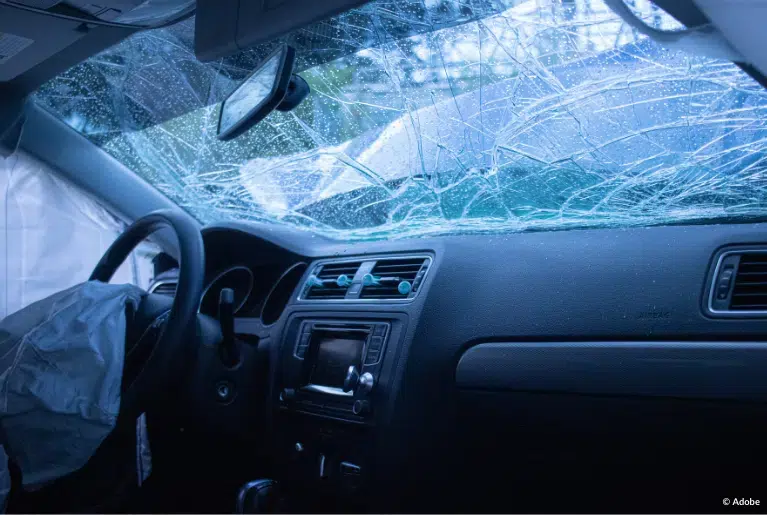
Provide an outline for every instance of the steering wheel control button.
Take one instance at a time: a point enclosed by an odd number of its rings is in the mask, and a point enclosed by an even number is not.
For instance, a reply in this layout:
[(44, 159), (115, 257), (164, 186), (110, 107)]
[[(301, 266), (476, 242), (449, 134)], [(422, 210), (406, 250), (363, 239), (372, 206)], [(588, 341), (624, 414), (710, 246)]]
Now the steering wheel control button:
[(295, 451), (299, 453), (303, 452), (304, 451), (304, 447), (300, 442), (296, 442), (295, 445)]
[(216, 396), (219, 401), (224, 403), (229, 402), (233, 399), (235, 394), (235, 390), (234, 386), (231, 382), (227, 381), (220, 381), (216, 386), (215, 390)]

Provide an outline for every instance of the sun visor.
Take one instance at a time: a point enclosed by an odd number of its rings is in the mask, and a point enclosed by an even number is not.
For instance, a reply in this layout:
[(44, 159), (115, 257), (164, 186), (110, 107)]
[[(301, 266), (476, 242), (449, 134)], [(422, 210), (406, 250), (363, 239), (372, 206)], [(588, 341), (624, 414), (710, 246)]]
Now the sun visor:
[(756, 68), (763, 75), (767, 75), (767, 47), (764, 42), (764, 32), (767, 25), (767, 0), (694, 0), (694, 2), (730, 44), (742, 55), (744, 64), (749, 64)]
[(219, 0), (197, 0), (195, 24), (195, 54), (199, 60), (206, 61), (226, 57), (255, 45), (271, 41), (292, 31), (331, 17), (366, 3), (369, 0), (256, 0), (231, 0), (223, 2)]
[(630, 26), (635, 30), (667, 48), (674, 50), (683, 51), (690, 54), (737, 62), (744, 62), (744, 58), (716, 28), (708, 25), (680, 30), (663, 30), (649, 26), (622, 0), (604, 0), (607, 5)]
[[(609, 7), (634, 29), (671, 50), (679, 50), (694, 55), (731, 61), (747, 67), (753, 67), (763, 75), (767, 75), (767, 54), (763, 42), (763, 28), (767, 22), (767, 0), (689, 0), (671, 3), (665, 1), (653, 0), (662, 7), (670, 7), (669, 12), (679, 19), (694, 17), (697, 21), (692, 25), (687, 21), (688, 29), (667, 31), (648, 26), (623, 0), (604, 0)], [(680, 17), (683, 12), (686, 16)]]
[(95, 23), (102, 22), (131, 25), (150, 28), (159, 26), (182, 18), (192, 13), (195, 6), (195, 0), (100, 0), (96, 1), (86, 0), (12, 0), (13, 4), (37, 12), (47, 13), (61, 18), (65, 17), (82, 21)]
[(64, 49), (71, 46), (85, 37), (87, 33), (79, 29), (82, 24), (74, 20), (58, 19), (27, 11), (0, 3), (0, 82), (11, 81), (51, 58)]

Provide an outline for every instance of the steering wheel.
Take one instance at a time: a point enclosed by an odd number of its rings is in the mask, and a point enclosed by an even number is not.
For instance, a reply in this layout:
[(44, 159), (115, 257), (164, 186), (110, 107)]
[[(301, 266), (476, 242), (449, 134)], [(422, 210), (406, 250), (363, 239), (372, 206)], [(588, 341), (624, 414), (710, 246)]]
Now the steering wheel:
[[(158, 295), (146, 295), (131, 319), (127, 320), (126, 350), (121, 407), (121, 414), (137, 416), (168, 380), (169, 372), (179, 369), (179, 361), (193, 353), (191, 348), (184, 352), (184, 342), (193, 342), (197, 312), (204, 285), (205, 261), (203, 240), (198, 226), (187, 214), (179, 210), (168, 209), (155, 211), (137, 220), (118, 236), (99, 261), (89, 279), (108, 282), (129, 254), (148, 236), (160, 229), (170, 229), (176, 234), (180, 255), (180, 269), (176, 293), (169, 308), (170, 298)], [(159, 331), (149, 331), (154, 327)]]
[(169, 229), (176, 235), (180, 254), (180, 269), (176, 295), (173, 299), (163, 295), (149, 294), (143, 295), (139, 306), (127, 316), (125, 352), (120, 409), (117, 425), (84, 467), (33, 492), (25, 492), (19, 487), (12, 488), (9, 501), (10, 511), (41, 513), (66, 511), (103, 513), (122, 509), (121, 504), (134, 498), (134, 489), (138, 488), (136, 478), (136, 419), (143, 412), (162, 413), (165, 407), (161, 400), (169, 399), (167, 393), (177, 373), (179, 378), (186, 377), (185, 361), (195, 359), (195, 347), (201, 343), (195, 332), (201, 322), (197, 318), (197, 310), (203, 290), (205, 267), (202, 235), (196, 222), (181, 210), (162, 210), (153, 212), (130, 225), (112, 244), (95, 267), (89, 279), (108, 282), (118, 268), (140, 242), (157, 230)]

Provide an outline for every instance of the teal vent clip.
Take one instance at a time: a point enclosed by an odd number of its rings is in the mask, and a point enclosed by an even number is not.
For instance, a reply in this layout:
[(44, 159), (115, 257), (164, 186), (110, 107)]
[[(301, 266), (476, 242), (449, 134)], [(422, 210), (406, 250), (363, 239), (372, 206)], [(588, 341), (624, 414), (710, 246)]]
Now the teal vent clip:
[(307, 281), (307, 288), (316, 287), (323, 287), (324, 284), (322, 280), (320, 279), (315, 275), (310, 275)]
[(352, 279), (351, 279), (346, 275), (341, 275), (337, 278), (336, 282), (337, 286), (342, 287), (347, 287), (351, 285), (352, 283)]

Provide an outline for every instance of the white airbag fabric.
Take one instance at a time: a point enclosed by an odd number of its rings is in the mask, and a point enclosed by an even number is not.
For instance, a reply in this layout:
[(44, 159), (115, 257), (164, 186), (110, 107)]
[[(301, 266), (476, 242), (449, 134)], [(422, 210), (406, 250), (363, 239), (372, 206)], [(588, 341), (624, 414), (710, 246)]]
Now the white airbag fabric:
[(138, 304), (142, 290), (134, 286), (87, 282), (75, 286), (39, 301), (9, 316), (0, 322), (0, 425), (3, 432), (5, 450), (21, 469), (24, 488), (33, 488), (77, 470), (84, 465), (115, 426), (120, 405), (120, 391), (124, 358), (126, 320), (125, 311), (126, 303)]
[[(96, 264), (109, 246), (124, 229), (125, 225), (111, 214), (95, 199), (56, 174), (50, 167), (21, 150), (9, 157), (0, 159), (0, 319), (34, 302), (79, 283), (87, 281)], [(135, 251), (114, 274), (111, 283), (132, 283), (147, 288), (151, 274), (151, 262)]]

